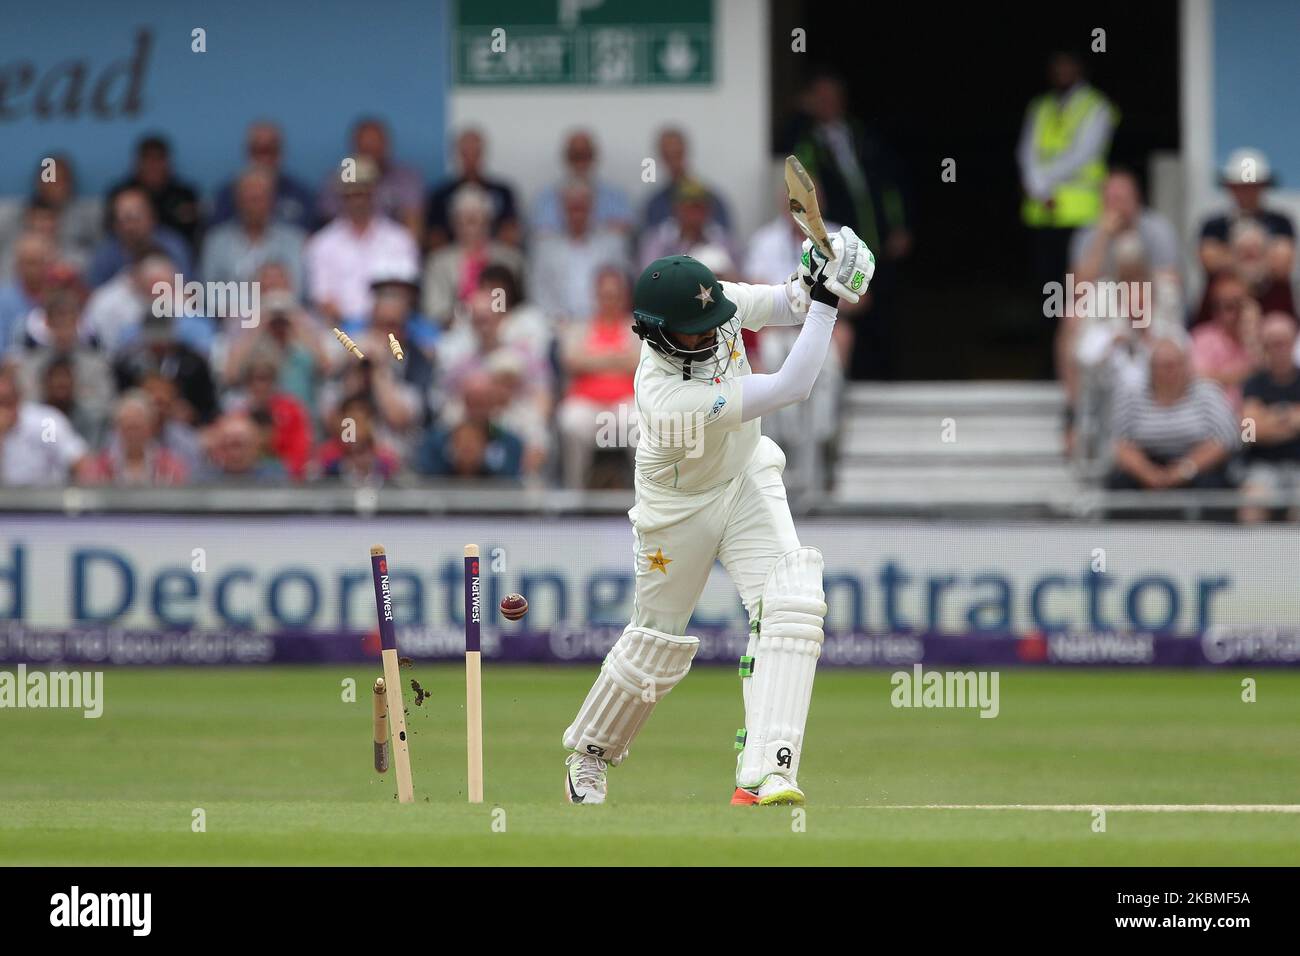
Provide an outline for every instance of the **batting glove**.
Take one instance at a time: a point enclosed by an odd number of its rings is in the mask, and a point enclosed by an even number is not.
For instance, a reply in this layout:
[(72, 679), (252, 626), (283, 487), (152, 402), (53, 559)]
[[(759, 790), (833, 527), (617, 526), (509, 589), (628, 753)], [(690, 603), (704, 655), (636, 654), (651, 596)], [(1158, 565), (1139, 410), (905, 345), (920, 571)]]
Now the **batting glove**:
[(875, 270), (875, 258), (865, 243), (849, 227), (844, 227), (830, 237), (833, 257), (828, 261), (810, 240), (805, 240), (800, 261), (800, 277), (809, 288), (812, 299), (834, 305), (837, 298), (856, 303), (867, 289)]

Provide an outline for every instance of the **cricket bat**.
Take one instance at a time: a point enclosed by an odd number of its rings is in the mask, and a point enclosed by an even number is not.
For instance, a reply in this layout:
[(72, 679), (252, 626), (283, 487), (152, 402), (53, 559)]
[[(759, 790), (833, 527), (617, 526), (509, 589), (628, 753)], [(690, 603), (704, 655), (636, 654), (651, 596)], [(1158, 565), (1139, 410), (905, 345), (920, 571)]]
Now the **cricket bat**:
[(801, 230), (828, 260), (834, 258), (831, 242), (826, 230), (817, 199), (813, 181), (799, 160), (791, 154), (785, 160), (785, 181), (788, 194), (791, 215)]

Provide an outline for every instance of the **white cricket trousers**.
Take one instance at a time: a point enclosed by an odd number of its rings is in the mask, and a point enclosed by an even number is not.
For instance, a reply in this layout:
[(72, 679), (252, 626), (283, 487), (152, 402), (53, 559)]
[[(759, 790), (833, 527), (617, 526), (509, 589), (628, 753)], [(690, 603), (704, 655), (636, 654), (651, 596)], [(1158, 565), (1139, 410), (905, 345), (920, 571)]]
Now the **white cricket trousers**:
[(686, 635), (689, 619), (703, 591), (715, 560), (719, 560), (738, 590), (751, 621), (758, 615), (763, 586), (777, 558), (800, 547), (782, 479), (786, 456), (775, 442), (763, 435), (749, 465), (731, 481), (705, 491), (675, 491), (641, 480), (637, 481), (637, 504), (628, 512), (633, 525), (636, 575), (635, 600), (631, 624), (677, 635)]

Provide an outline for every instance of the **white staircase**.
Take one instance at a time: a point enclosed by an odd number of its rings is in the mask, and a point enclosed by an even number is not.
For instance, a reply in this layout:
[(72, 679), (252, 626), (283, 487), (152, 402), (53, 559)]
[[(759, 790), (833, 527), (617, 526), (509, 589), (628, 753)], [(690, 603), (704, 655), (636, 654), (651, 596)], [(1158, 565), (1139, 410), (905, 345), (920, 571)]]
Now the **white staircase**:
[(852, 383), (847, 386), (842, 404), (839, 449), (830, 504), (884, 511), (928, 511), (1013, 510), (1033, 513), (1063, 510), (1083, 490), (1063, 455), (1061, 433), (1063, 397), (1056, 383), (985, 382)]

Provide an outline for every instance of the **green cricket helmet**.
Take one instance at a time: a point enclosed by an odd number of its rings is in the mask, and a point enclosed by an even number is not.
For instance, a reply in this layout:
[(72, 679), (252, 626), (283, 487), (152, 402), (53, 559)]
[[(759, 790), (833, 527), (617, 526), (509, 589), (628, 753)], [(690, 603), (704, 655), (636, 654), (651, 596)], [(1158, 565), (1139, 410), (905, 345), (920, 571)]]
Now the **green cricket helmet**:
[[(725, 296), (722, 286), (709, 268), (690, 256), (675, 255), (655, 260), (645, 269), (635, 284), (633, 295), (634, 332), (658, 352), (681, 366), (684, 378), (717, 378), (729, 366), (733, 349), (729, 342), (719, 355), (726, 334), (734, 338), (740, 331), (733, 328), (737, 306)], [(723, 328), (723, 334), (713, 336), (696, 348), (685, 348), (675, 338), (676, 334), (700, 335)]]

